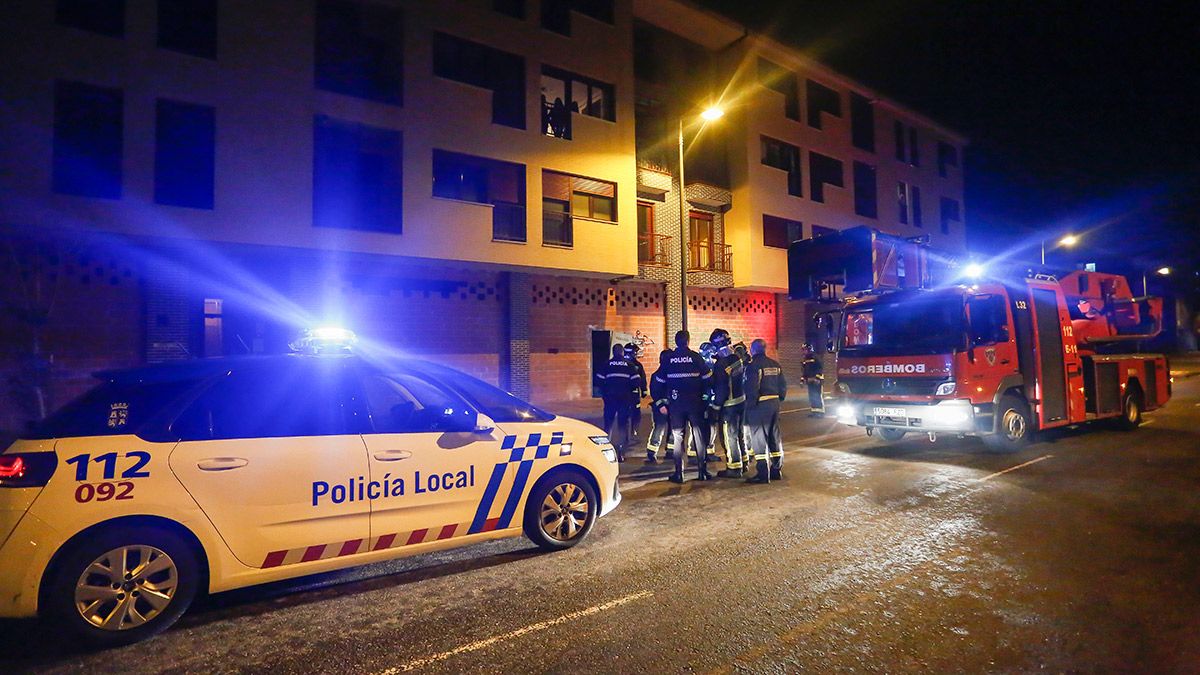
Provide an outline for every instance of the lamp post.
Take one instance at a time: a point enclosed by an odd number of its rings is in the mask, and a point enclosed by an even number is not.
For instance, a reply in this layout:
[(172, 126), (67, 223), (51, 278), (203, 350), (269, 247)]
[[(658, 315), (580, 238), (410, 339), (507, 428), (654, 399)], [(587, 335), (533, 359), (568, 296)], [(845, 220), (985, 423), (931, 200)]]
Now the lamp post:
[[(1060, 239), (1057, 243), (1058, 246), (1065, 247), (1070, 247), (1079, 242), (1079, 236), (1072, 234), (1067, 234)], [(1045, 266), (1046, 241), (1043, 237), (1041, 241), (1041, 265)]]
[[(681, 330), (688, 330), (687, 309), (687, 262), (688, 258), (687, 243), (688, 228), (690, 224), (686, 198), (685, 168), (684, 117), (680, 116), (678, 123), (678, 150), (680, 237), (680, 291), (681, 313)], [(701, 118), (707, 121), (714, 121), (723, 116), (724, 112), (721, 108), (713, 106), (706, 109), (701, 113)]]
[[(1148, 297), (1148, 288), (1147, 271), (1143, 269), (1142, 275), (1143, 287), (1143, 297)], [(1155, 273), (1160, 276), (1168, 276), (1171, 272), (1171, 268), (1166, 265), (1155, 270)]]

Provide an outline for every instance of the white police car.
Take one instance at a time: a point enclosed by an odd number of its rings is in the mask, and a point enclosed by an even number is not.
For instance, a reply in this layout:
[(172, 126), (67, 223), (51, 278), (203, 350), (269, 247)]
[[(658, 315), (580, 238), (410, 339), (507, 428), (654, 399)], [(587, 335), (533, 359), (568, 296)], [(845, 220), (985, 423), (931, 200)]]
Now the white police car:
[(354, 355), (295, 355), (190, 362), (102, 374), (104, 382), (0, 454), (0, 617), (45, 616), (95, 645), (123, 644), (153, 635), (176, 621), (198, 592), (219, 591), (522, 534), (546, 550), (571, 547), (587, 536), (595, 521), (620, 503), (615, 452), (602, 430), (583, 422), (548, 414), (490, 385), (450, 369), (423, 362), (377, 363)]

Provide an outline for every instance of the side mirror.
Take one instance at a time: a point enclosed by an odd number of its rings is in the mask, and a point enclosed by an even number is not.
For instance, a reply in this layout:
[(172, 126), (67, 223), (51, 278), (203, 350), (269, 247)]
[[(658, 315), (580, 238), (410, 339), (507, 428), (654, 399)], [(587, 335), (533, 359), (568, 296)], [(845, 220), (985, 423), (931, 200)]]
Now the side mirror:
[(479, 413), (476, 417), (473, 429), (473, 432), (479, 434), (489, 434), (495, 429), (496, 425), (495, 421), (485, 414)]

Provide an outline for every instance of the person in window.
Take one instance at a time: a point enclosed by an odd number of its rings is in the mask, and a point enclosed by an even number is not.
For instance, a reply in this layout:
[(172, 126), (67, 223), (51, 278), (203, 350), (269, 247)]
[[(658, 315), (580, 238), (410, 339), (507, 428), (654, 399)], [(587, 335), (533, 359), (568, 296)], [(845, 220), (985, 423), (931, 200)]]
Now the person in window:
[(553, 130), (553, 136), (560, 138), (568, 138), (569, 112), (561, 97), (556, 97), (550, 111), (550, 124)]
[(631, 412), (637, 400), (633, 392), (638, 380), (637, 372), (631, 363), (624, 357), (624, 345), (618, 344), (612, 347), (612, 358), (595, 374), (596, 384), (602, 393), (604, 426), (617, 453), (619, 461), (623, 461), (626, 448), (630, 441), (629, 424)]
[(809, 417), (823, 417), (825, 413), (822, 390), (824, 377), (823, 372), (823, 364), (810, 343), (805, 343), (805, 354), (802, 364), (802, 376), (807, 386), (810, 406)]

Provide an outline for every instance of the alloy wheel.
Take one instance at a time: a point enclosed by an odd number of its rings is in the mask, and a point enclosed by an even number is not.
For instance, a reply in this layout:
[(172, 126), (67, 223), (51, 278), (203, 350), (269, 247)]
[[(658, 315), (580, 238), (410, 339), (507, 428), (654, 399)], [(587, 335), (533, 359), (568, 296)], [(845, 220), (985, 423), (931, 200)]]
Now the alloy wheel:
[(103, 630), (119, 631), (136, 628), (156, 618), (170, 605), (178, 586), (178, 572), (175, 562), (163, 550), (147, 545), (131, 545), (117, 548), (104, 553), (87, 566), (77, 581), (74, 596), (75, 606), (81, 617), (90, 624)]
[(547, 495), (541, 507), (540, 518), (542, 530), (548, 536), (559, 541), (571, 541), (583, 530), (588, 518), (590, 507), (587, 496), (580, 487), (572, 483), (562, 483), (553, 488)]

